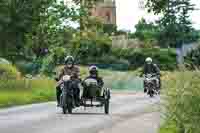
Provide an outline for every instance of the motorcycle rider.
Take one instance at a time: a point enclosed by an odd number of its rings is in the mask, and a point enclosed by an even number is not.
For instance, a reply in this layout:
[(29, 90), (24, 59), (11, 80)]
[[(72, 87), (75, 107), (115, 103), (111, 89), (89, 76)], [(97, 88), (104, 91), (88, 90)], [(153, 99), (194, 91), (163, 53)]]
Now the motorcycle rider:
[(73, 57), (71, 56), (67, 56), (64, 61), (65, 65), (63, 69), (62, 68), (57, 79), (58, 83), (58, 84), (56, 88), (56, 92), (57, 98), (58, 107), (60, 104), (60, 98), (62, 91), (59, 83), (64, 75), (70, 75), (73, 82), (74, 96), (76, 106), (79, 106), (80, 102), (80, 96), (79, 98), (80, 90), (79, 85), (78, 85), (80, 82), (81, 81), (79, 77), (80, 75), (79, 67), (75, 66), (75, 61)]
[(104, 83), (103, 79), (99, 76), (98, 72), (98, 68), (97, 67), (93, 65), (93, 67), (92, 65), (89, 69), (89, 76), (85, 78), (83, 82), (82, 83), (83, 87), (87, 86), (86, 85), (84, 81), (88, 79), (95, 79), (96, 80), (99, 87), (102, 88), (104, 84)]
[[(148, 57), (147, 59), (146, 57), (145, 64), (143, 70), (143, 74), (147, 75), (148, 74), (156, 74), (157, 78), (158, 78), (158, 82), (156, 83), (158, 91), (160, 91), (161, 87), (160, 71), (159, 66), (158, 68), (157, 64), (154, 64), (152, 58)], [(146, 93), (147, 91), (145, 87), (144, 88), (144, 92)], [(144, 86), (145, 86), (145, 82), (144, 81)]]

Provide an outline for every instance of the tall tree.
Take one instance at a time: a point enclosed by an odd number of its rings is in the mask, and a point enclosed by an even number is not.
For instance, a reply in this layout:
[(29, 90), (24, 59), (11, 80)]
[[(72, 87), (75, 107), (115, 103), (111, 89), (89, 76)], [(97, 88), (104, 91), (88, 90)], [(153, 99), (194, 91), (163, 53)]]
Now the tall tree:
[(67, 25), (69, 20), (71, 20), (76, 21), (78, 17), (76, 16), (78, 15), (75, 9), (74, 8), (70, 8), (62, 2), (60, 3), (59, 3), (55, 1), (45, 7), (40, 13), (40, 16), (38, 16), (39, 22), (34, 25), (33, 26), (32, 31), (27, 37), (27, 42), (29, 45), (28, 50), (33, 52), (36, 57), (40, 57), (46, 55), (49, 50), (52, 46), (54, 46), (53, 47), (66, 45), (72, 36), (73, 35), (68, 33), (71, 32), (72, 34), (72, 29), (71, 27)]
[(1, 56), (4, 56), (8, 58), (12, 58), (17, 57), (23, 55), (23, 51), (25, 47), (26, 34), (33, 31), (33, 26), (31, 25), (39, 24), (41, 20), (40, 19), (40, 12), (45, 9), (45, 5), (50, 3), (54, 0), (5, 0), (1, 0), (0, 3), (0, 37), (1, 35), (0, 41), (0, 45), (1, 49), (0, 50)]
[(184, 43), (190, 41), (192, 37), (190, 36), (192, 36), (191, 32), (193, 32), (192, 23), (190, 19), (190, 13), (195, 10), (193, 4), (191, 4), (191, 0), (158, 0), (160, 1), (154, 0), (147, 0), (147, 4), (146, 5), (148, 9), (156, 14), (162, 14), (162, 16), (159, 22), (161, 29), (160, 28), (161, 31), (159, 39), (165, 46), (169, 46), (178, 47)]

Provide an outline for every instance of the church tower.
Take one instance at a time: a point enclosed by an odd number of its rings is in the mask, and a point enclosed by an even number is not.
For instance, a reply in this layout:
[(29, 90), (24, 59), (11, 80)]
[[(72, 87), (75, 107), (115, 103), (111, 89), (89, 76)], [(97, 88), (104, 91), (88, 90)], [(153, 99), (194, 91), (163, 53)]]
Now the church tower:
[(108, 24), (117, 25), (116, 18), (116, 4), (115, 0), (102, 0), (102, 2), (98, 2), (94, 7), (91, 12), (91, 15), (100, 19), (101, 19), (104, 24)]

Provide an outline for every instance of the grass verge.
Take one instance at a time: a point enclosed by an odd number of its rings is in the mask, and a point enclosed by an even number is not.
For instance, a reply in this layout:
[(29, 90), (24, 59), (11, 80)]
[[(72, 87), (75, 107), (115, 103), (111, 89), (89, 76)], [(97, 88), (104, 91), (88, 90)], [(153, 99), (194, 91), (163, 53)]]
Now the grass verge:
[(24, 78), (23, 80), (7, 81), (0, 81), (1, 86), (0, 87), (0, 108), (13, 106), (17, 105), (21, 105), (34, 103), (51, 101), (55, 99), (55, 94), (54, 81), (49, 79), (42, 79), (28, 80), (24, 81)]
[(187, 71), (183, 71), (185, 72), (179, 72), (169, 73), (169, 75), (166, 75), (164, 79), (163, 92), (164, 96), (162, 97), (163, 101), (163, 108), (165, 116), (165, 122), (162, 126), (160, 130), (160, 133), (186, 133), (184, 132), (191, 133), (196, 133), (200, 132), (200, 126), (199, 128), (200, 118), (200, 87), (200, 72), (198, 71), (191, 72)]

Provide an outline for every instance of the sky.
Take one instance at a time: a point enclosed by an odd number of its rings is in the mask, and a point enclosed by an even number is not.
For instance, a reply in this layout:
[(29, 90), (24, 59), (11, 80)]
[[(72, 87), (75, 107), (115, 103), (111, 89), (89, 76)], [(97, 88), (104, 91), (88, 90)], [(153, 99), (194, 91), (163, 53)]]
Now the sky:
[[(117, 11), (117, 23), (118, 29), (128, 30), (129, 31), (133, 31), (135, 30), (135, 26), (142, 17), (146, 19), (148, 21), (152, 21), (158, 19), (158, 16), (154, 16), (153, 14), (150, 14), (143, 10), (139, 8), (139, 1), (144, 1), (142, 0), (114, 0), (116, 1)], [(194, 26), (196, 29), (200, 29), (200, 10), (199, 10), (192, 12), (192, 16), (191, 19), (194, 24)], [(192, 0), (192, 2), (197, 6), (195, 7), (200, 9), (200, 0)], [(72, 1), (70, 0), (64, 0), (67, 1)]]
[[(135, 30), (135, 26), (142, 17), (143, 17), (149, 21), (152, 21), (159, 17), (157, 17), (152, 14), (149, 14), (145, 11), (139, 8), (139, 0), (116, 0), (117, 12), (117, 24), (119, 29), (123, 29), (133, 31)], [(196, 11), (194, 11), (191, 18), (194, 24), (194, 27), (198, 29), (200, 29), (200, 10)], [(192, 0), (192, 2), (197, 6), (195, 7), (200, 8), (200, 0)]]

